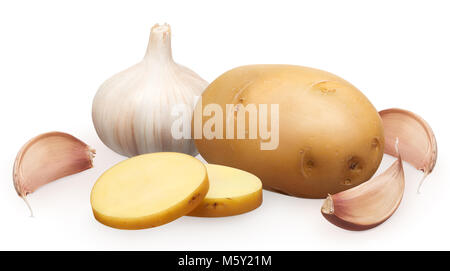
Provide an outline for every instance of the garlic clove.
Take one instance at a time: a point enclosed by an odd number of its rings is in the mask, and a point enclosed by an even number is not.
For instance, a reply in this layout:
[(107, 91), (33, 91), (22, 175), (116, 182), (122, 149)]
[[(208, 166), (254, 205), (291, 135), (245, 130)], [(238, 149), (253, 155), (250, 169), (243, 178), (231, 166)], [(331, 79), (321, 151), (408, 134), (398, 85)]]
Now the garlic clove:
[(33, 192), (38, 188), (48, 183), (66, 176), (74, 174), (88, 169), (93, 167), (93, 159), (96, 151), (80, 140), (66, 133), (58, 132), (49, 132), (38, 136), (32, 139), (25, 144), (18, 153), (14, 164), (13, 175), (14, 187), (19, 196), (25, 201), (30, 210), (32, 217), (33, 215), (32, 209), (26, 199), (27, 195)]
[(321, 209), (323, 216), (329, 221), (337, 226), (345, 229), (358, 231), (372, 228), (386, 221), (395, 211), (398, 207), (402, 199), (405, 185), (403, 168), (401, 155), (398, 159), (383, 173), (360, 185), (350, 189), (327, 197)]
[(432, 130), (428, 123), (423, 118), (412, 112), (406, 110), (395, 108), (380, 111), (379, 113), (383, 121), (385, 137), (385, 153), (396, 156), (395, 145), (395, 140), (398, 136), (400, 143), (401, 155), (405, 161), (411, 164), (416, 168), (424, 172), (424, 175), (418, 187), (418, 193), (424, 180), (429, 173), (431, 173), (436, 163), (437, 155), (437, 146), (436, 139)]

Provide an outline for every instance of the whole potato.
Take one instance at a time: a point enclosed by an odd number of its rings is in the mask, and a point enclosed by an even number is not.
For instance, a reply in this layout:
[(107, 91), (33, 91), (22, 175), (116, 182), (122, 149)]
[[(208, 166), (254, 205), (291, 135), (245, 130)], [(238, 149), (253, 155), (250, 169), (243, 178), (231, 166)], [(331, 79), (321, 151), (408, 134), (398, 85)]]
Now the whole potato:
[[(272, 136), (276, 136), (276, 126), (279, 127), (279, 145), (271, 150), (262, 150), (261, 143), (270, 141), (258, 133), (254, 139), (250, 138), (250, 113), (245, 111), (245, 131), (246, 139), (237, 139), (236, 127), (233, 139), (226, 139), (226, 129), (223, 128), (222, 139), (196, 138), (195, 143), (199, 152), (207, 162), (234, 167), (253, 173), (262, 180), (264, 188), (293, 196), (312, 198), (321, 198), (353, 187), (369, 179), (375, 173), (382, 159), (384, 146), (384, 138), (382, 122), (375, 108), (365, 96), (351, 84), (335, 75), (324, 71), (305, 67), (289, 65), (251, 65), (236, 68), (224, 73), (208, 86), (202, 95), (202, 99), (196, 106), (197, 113), (209, 104), (218, 104), (224, 112), (220, 117), (224, 126), (231, 121), (237, 127), (237, 114), (249, 104), (269, 104), (278, 104), (279, 116), (271, 125), (270, 109), (267, 122)], [(205, 123), (216, 114), (203, 113), (201, 118), (201, 127), (205, 128)], [(227, 117), (227, 105), (233, 105), (234, 111)], [(263, 125), (258, 117), (258, 130)], [(198, 129), (194, 120), (194, 131)]]

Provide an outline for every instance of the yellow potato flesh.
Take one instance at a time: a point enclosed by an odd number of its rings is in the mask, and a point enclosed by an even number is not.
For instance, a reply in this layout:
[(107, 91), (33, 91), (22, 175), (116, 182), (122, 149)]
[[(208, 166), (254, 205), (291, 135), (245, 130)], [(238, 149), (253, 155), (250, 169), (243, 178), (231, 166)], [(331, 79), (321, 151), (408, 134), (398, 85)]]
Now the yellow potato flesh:
[[(348, 82), (333, 74), (323, 71), (305, 67), (289, 65), (252, 65), (235, 68), (221, 75), (209, 85), (202, 95), (202, 100), (195, 106), (204, 108), (209, 104), (218, 104), (225, 113), (227, 104), (242, 105), (279, 104), (279, 146), (272, 150), (261, 150), (261, 142), (267, 142), (258, 134), (256, 139), (226, 139), (226, 132), (223, 128), (223, 139), (208, 139), (204, 137), (195, 141), (198, 151), (208, 163), (219, 164), (241, 169), (254, 174), (261, 179), (264, 188), (295, 196), (311, 198), (321, 198), (353, 187), (369, 179), (376, 171), (382, 159), (384, 146), (384, 133), (382, 123), (376, 109), (360, 91)], [(202, 126), (213, 117), (202, 115)], [(249, 126), (249, 114), (246, 112), (246, 130)], [(237, 128), (237, 121), (232, 115), (231, 120)], [(227, 124), (226, 114), (223, 114), (222, 122)], [(235, 106), (237, 112), (244, 108)]]
[(108, 170), (98, 179), (91, 192), (91, 204), (95, 218), (100, 222), (111, 227), (123, 229), (140, 229), (159, 226), (167, 223), (189, 213), (201, 203), (207, 193), (209, 185), (205, 166), (198, 160), (188, 155), (176, 153), (155, 153), (137, 156), (124, 161), (114, 166)]
[(259, 178), (247, 172), (237, 169), (225, 166), (208, 164), (206, 165), (210, 187), (208, 192), (202, 203), (192, 212), (188, 215), (194, 216), (207, 217), (219, 217), (236, 215), (248, 212), (255, 209), (261, 205), (262, 201), (262, 184)]

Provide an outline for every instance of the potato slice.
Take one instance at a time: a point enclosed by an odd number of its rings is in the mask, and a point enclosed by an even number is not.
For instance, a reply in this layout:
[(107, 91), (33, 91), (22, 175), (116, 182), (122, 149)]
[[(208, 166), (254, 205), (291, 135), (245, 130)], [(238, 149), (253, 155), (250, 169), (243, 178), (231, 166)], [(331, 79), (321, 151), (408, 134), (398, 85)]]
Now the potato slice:
[(119, 163), (106, 171), (97, 181), (91, 192), (91, 204), (95, 218), (100, 222), (108, 226), (121, 229), (142, 229), (163, 225), (189, 213), (203, 201), (209, 186), (206, 168), (203, 163), (189, 155), (177, 153), (153, 153), (134, 157)]
[(194, 211), (189, 214), (190, 216), (211, 217), (219, 217), (236, 215), (248, 212), (257, 208), (262, 204), (262, 183), (258, 177), (245, 171), (225, 166), (210, 164), (206, 165), (210, 187), (208, 193), (203, 201)]

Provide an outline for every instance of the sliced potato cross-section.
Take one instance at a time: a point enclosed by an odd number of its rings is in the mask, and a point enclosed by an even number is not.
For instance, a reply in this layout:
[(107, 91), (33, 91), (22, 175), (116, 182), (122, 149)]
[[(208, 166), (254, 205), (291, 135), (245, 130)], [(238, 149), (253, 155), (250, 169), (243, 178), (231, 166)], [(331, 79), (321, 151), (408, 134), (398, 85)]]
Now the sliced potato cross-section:
[(211, 217), (219, 217), (236, 215), (251, 211), (260, 206), (262, 202), (262, 183), (258, 177), (245, 171), (225, 166), (210, 164), (206, 165), (210, 185), (208, 193), (203, 201), (194, 211), (189, 214), (190, 216)]
[(154, 227), (165, 224), (191, 212), (202, 202), (208, 190), (208, 180), (206, 168), (200, 161), (188, 155), (177, 153), (152, 153), (138, 156), (128, 159), (114, 166), (108, 170), (98, 179), (91, 192), (91, 202), (94, 215), (99, 222), (115, 228), (126, 229), (140, 229)]

